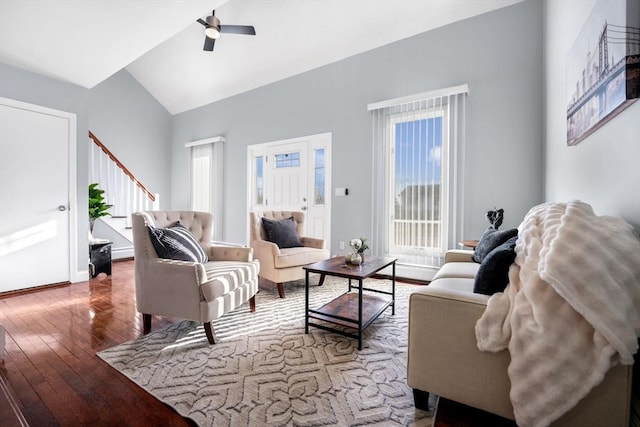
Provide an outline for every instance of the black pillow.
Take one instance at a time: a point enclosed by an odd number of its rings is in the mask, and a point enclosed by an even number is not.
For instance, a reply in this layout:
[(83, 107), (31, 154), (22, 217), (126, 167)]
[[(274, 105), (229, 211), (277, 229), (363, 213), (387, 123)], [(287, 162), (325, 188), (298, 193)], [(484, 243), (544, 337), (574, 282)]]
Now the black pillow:
[(474, 262), (481, 263), (486, 255), (494, 249), (504, 243), (512, 237), (517, 236), (518, 232), (517, 228), (501, 231), (491, 228), (489, 228), (484, 232), (475, 249), (472, 258)]
[(491, 295), (497, 292), (503, 292), (509, 281), (508, 271), (516, 256), (515, 248), (517, 237), (513, 237), (501, 245), (495, 248), (488, 254), (484, 258), (475, 277), (474, 286), (474, 292), (482, 294)]
[(157, 228), (152, 226), (148, 226), (148, 231), (153, 245), (159, 257), (161, 258), (194, 262), (204, 263), (208, 261), (207, 255), (193, 235), (181, 223), (177, 222), (167, 228)]
[(266, 239), (271, 242), (276, 244), (280, 248), (302, 247), (303, 246), (296, 232), (296, 224), (293, 217), (281, 220), (274, 220), (262, 217), (262, 221), (263, 227), (266, 235)]

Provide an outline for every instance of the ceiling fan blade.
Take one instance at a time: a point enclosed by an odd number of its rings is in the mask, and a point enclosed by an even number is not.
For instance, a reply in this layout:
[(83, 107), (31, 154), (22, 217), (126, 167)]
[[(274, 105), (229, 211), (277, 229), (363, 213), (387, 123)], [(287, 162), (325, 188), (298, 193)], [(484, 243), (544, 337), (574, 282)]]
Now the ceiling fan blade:
[(203, 49), (205, 51), (213, 51), (214, 49), (215, 39), (210, 38), (205, 36), (205, 41)]
[(253, 26), (239, 25), (220, 25), (220, 32), (223, 33), (241, 34), (248, 35), (256, 35), (255, 29)]
[(204, 20), (200, 19), (197, 19), (197, 22), (206, 27), (207, 25), (207, 24)]

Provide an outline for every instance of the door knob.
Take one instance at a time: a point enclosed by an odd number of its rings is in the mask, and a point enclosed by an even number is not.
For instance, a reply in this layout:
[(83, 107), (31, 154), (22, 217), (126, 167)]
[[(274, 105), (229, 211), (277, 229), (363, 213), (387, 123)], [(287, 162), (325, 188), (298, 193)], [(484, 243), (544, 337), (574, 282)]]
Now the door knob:
[(302, 210), (304, 211), (308, 209), (307, 208), (306, 206), (302, 206), (301, 209)]
[(58, 208), (59, 211), (66, 211), (66, 209), (67, 209), (65, 205), (59, 205)]

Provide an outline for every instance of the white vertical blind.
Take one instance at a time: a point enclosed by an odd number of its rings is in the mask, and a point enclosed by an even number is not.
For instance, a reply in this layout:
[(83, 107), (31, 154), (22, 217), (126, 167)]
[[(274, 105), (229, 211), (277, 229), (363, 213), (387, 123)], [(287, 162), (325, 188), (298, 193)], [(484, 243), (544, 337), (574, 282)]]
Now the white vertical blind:
[(440, 266), (446, 249), (454, 248), (463, 235), (462, 213), (463, 209), (465, 104), (468, 87), (464, 85), (371, 104), (367, 107), (372, 113), (373, 139), (372, 143), (373, 153), (372, 179), (374, 190), (374, 205), (372, 211), (372, 251), (378, 255), (392, 255), (398, 257), (400, 263), (433, 266)]
[(224, 137), (216, 137), (184, 144), (190, 151), (191, 187), (191, 209), (196, 211), (211, 212), (213, 216), (213, 241), (224, 241), (223, 212), (223, 155)]

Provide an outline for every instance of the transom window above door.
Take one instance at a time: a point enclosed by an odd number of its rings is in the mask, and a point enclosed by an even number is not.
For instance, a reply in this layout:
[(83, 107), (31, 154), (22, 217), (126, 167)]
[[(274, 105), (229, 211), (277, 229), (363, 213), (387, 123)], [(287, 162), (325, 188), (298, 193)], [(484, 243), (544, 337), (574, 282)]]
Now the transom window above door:
[(292, 153), (278, 154), (275, 155), (275, 159), (274, 166), (277, 168), (296, 167), (300, 167), (300, 152), (290, 152)]

